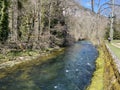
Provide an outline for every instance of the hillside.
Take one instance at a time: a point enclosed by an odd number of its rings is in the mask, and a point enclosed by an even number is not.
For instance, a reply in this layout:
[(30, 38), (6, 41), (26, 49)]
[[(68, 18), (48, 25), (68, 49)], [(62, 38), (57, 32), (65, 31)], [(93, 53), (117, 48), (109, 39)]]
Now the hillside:
[[(69, 1), (55, 0), (50, 1), (34, 0), (16, 0), (11, 0), (8, 2), (9, 1), (1, 1), (1, 5), (1, 6), (7, 6), (5, 7), (7, 8), (2, 7), (0, 12), (3, 12), (1, 16), (2, 21), (1, 22), (1, 32), (0, 36), (1, 44), (5, 44), (9, 43), (9, 44), (8, 48), (12, 48), (29, 49), (43, 49), (51, 47), (61, 46), (65, 46), (70, 44), (76, 40), (77, 41), (83, 39), (89, 39), (96, 42), (96, 40), (99, 41), (101, 40), (105, 32), (104, 31), (107, 25), (108, 21), (105, 17), (96, 14), (91, 11), (84, 8), (72, 0), (68, 2)], [(7, 11), (9, 11), (8, 17), (6, 12)], [(16, 47), (12, 47), (13, 44)], [(2, 2), (4, 2), (4, 5), (2, 5), (3, 4)], [(6, 19), (2, 19), (3, 18), (7, 18)], [(4, 11), (2, 10), (5, 9)]]

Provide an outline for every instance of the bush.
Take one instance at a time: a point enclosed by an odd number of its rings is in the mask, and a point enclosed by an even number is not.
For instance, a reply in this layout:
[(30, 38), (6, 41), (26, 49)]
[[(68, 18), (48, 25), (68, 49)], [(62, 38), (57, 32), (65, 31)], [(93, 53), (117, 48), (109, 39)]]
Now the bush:
[[(113, 38), (115, 40), (120, 40), (120, 31), (118, 31), (114, 29)], [(110, 30), (110, 28), (106, 28), (105, 40), (106, 39), (108, 39)]]
[(120, 40), (120, 31), (114, 30), (113, 39), (118, 40)]
[(8, 23), (9, 25), (8, 20), (8, 15), (7, 11), (8, 7), (8, 1), (6, 0), (1, 0), (0, 3), (0, 41), (4, 41), (7, 40), (8, 36), (8, 30), (9, 32)]

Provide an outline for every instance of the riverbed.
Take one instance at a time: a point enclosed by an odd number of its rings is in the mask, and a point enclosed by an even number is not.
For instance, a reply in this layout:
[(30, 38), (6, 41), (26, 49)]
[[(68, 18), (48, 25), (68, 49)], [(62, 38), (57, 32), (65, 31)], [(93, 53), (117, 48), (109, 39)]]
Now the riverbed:
[(41, 65), (41, 63), (39, 66), (39, 64), (28, 67), (24, 69), (20, 69), (15, 72), (12, 73), (1, 79), (0, 80), (0, 90), (85, 90), (86, 88), (90, 83), (93, 73), (95, 70), (95, 61), (98, 55), (98, 53), (95, 47), (90, 42), (86, 41), (80, 41), (82, 42), (78, 42), (71, 46), (67, 48), (63, 54), (59, 55), (56, 57), (49, 60), (45, 63)]

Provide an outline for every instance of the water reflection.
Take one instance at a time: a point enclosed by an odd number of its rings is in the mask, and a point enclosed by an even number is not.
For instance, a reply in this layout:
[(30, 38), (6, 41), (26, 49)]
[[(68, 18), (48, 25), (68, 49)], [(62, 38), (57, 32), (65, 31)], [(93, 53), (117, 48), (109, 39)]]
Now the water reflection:
[(20, 70), (6, 77), (7, 78), (0, 79), (0, 90), (84, 90), (89, 83), (92, 76), (92, 74), (95, 68), (95, 60), (97, 55), (97, 51), (96, 50), (92, 45), (91, 43), (87, 42), (83, 41), (85, 42), (79, 42), (72, 46), (67, 49), (65, 53), (51, 60), (45, 64), (43, 65), (38, 65), (24, 69), (20, 69)]

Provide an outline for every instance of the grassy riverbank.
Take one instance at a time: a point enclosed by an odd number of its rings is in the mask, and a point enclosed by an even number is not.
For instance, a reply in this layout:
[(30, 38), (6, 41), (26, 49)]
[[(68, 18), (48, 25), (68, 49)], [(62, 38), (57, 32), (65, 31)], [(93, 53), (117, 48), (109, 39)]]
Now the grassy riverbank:
[(0, 53), (0, 64), (5, 62), (19, 60), (24, 60), (29, 59), (29, 60), (33, 58), (33, 59), (39, 56), (43, 56), (55, 51), (58, 50), (58, 51), (62, 49), (60, 48), (56, 48), (58, 49), (53, 48), (49, 48), (47, 49), (42, 51), (40, 50), (30, 50), (20, 51), (16, 50), (3, 53)]
[[(120, 40), (116, 40), (114, 41), (110, 42), (112, 43), (107, 43), (107, 44), (117, 57), (120, 59), (120, 47), (119, 49), (120, 45), (117, 45), (117, 43), (120, 43)], [(116, 45), (116, 46), (115, 47), (115, 45)], [(119, 47), (118, 48), (118, 46), (119, 46)]]
[(86, 89), (89, 90), (103, 90), (103, 82), (104, 68), (104, 54), (101, 48), (99, 48), (99, 56), (96, 61), (96, 71), (94, 72), (92, 80), (90, 86)]
[[(119, 52), (117, 48), (110, 44), (108, 45), (107, 43), (108, 47), (103, 50), (105, 51), (104, 52), (106, 56), (105, 60), (105, 64), (104, 77), (104, 90), (120, 90), (120, 74), (118, 69), (119, 69), (117, 66), (118, 63), (120, 63), (115, 61), (117, 60), (113, 60), (116, 58), (113, 59), (114, 55), (116, 55), (117, 51)], [(110, 49), (111, 49), (111, 51), (107, 50), (107, 48)], [(112, 51), (113, 53), (110, 52)]]
[[(32, 52), (28, 52), (34, 54), (30, 56), (27, 54), (25, 54), (25, 52), (21, 54), (19, 54), (16, 56), (15, 57), (16, 59), (15, 60), (7, 61), (4, 62), (0, 64), (0, 78), (2, 78), (6, 76), (11, 73), (12, 73), (17, 70), (20, 69), (25, 69), (27, 67), (34, 65), (39, 65), (51, 59), (52, 58), (56, 57), (64, 52), (64, 48), (59, 48), (61, 49), (56, 49), (58, 50), (54, 49), (43, 53), (39, 53), (34, 51), (34, 53)], [(20, 60), (21, 55), (23, 55), (21, 59)]]
[(109, 52), (105, 46), (104, 44), (100, 49), (99, 47), (99, 56), (96, 61), (96, 70), (93, 75), (93, 77), (91, 83), (88, 87), (87, 90), (119, 90), (120, 86), (119, 80), (120, 76), (118, 71), (118, 67), (117, 69), (116, 64), (113, 59)]

